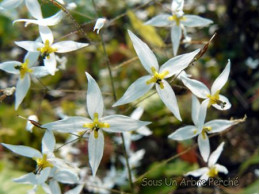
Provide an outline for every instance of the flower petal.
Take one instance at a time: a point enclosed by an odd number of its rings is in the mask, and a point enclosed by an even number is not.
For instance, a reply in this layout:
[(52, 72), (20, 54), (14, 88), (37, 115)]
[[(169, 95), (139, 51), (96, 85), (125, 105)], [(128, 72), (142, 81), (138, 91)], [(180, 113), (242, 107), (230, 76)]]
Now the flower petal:
[(3, 0), (0, 4), (0, 8), (7, 9), (13, 9), (19, 6), (23, 1), (24, 0)]
[(15, 69), (16, 64), (17, 65), (21, 65), (21, 62), (15, 61), (6, 61), (8, 62), (4, 62), (0, 64), (0, 70), (2, 70), (8, 73), (14, 74), (18, 74), (21, 72), (17, 69)]
[(83, 43), (72, 41), (60, 41), (62, 42), (54, 43), (52, 46), (52, 47), (57, 49), (56, 53), (65, 53), (73, 51), (80, 49), (89, 45), (88, 43)]
[(52, 45), (54, 39), (53, 34), (49, 27), (45, 26), (39, 26), (39, 31), (41, 38), (44, 44), (47, 40), (48, 40), (51, 46), (51, 43)]
[(42, 47), (44, 46), (43, 43), (36, 41), (19, 41), (14, 43), (19, 46), (20, 47), (21, 47), (26, 50), (32, 52), (38, 52), (38, 50), (37, 49)]
[(152, 18), (146, 22), (145, 21), (145, 25), (149, 25), (159, 27), (163, 27), (172, 25), (171, 24), (171, 20), (170, 22), (169, 17), (171, 17), (171, 15), (167, 14), (161, 14), (159, 15), (158, 15)]
[(136, 120), (139, 120), (141, 117), (144, 111), (145, 110), (141, 107), (137, 107), (132, 113), (130, 117)]
[(207, 162), (210, 152), (210, 146), (208, 137), (206, 133), (204, 135), (206, 136), (204, 137), (201, 133), (198, 137), (198, 144), (200, 152), (201, 155), (204, 161)]
[(37, 150), (33, 148), (27, 146), (19, 145), (13, 145), (2, 143), (0, 144), (2, 145), (13, 152), (19, 155), (31, 158), (41, 158), (42, 156), (42, 154)]
[(54, 75), (56, 71), (56, 67), (57, 65), (55, 53), (51, 53), (50, 55), (49, 53), (49, 57), (45, 57), (44, 60), (44, 64), (48, 71), (51, 75)]
[(127, 90), (121, 98), (114, 104), (111, 106), (113, 107), (125, 104), (132, 102), (137, 99), (139, 98), (149, 91), (154, 85), (153, 83), (151, 84), (146, 84), (146, 83), (151, 77), (150, 75), (148, 76), (149, 75), (141, 77), (138, 79), (133, 83), (129, 86)]
[(212, 133), (216, 133), (221, 132), (227, 129), (233, 125), (235, 124), (234, 121), (229, 120), (225, 120), (217, 119), (218, 120), (213, 120), (206, 123), (205, 122), (205, 126), (213, 128), (210, 130), (212, 131), (207, 132), (211, 134)]
[(88, 87), (86, 99), (86, 102), (88, 113), (93, 120), (94, 118), (94, 113), (98, 113), (98, 117), (102, 117), (103, 116), (104, 104), (102, 95), (100, 89), (98, 85), (91, 75), (86, 72), (85, 71), (88, 81)]
[(176, 56), (178, 51), (179, 46), (182, 33), (182, 30), (180, 26), (175, 25), (175, 27), (174, 25), (171, 29), (171, 39), (173, 48), (173, 52), (174, 56)]
[(180, 114), (179, 109), (177, 102), (177, 100), (175, 94), (173, 90), (167, 81), (163, 80), (162, 80), (164, 87), (165, 88), (161, 89), (160, 85), (156, 84), (156, 89), (161, 99), (167, 107), (174, 115), (178, 120), (182, 121)]
[(16, 83), (15, 99), (15, 109), (16, 111), (23, 100), (27, 93), (30, 87), (31, 81), (29, 74), (25, 73), (27, 74), (25, 74), (23, 79), (19, 78), (17, 84)]
[(219, 100), (225, 103), (225, 105), (222, 109), (221, 105), (216, 104), (212, 104), (212, 106), (219, 110), (227, 110), (231, 108), (231, 104), (228, 99), (229, 98), (227, 98), (224, 96), (223, 95), (219, 95)]
[(215, 166), (219, 173), (220, 172), (226, 174), (228, 174), (228, 171), (226, 167), (222, 165), (218, 164), (215, 164)]
[(103, 155), (104, 145), (104, 138), (102, 130), (98, 130), (98, 136), (96, 139), (94, 136), (94, 131), (91, 132), (89, 137), (88, 144), (88, 150), (89, 160), (90, 166), (92, 170), (92, 175), (95, 176)]
[(53, 179), (52, 178), (49, 182), (49, 187), (51, 191), (51, 194), (61, 194), (61, 190), (59, 185), (57, 181)]
[(225, 68), (221, 74), (217, 77), (213, 84), (211, 88), (211, 94), (214, 94), (224, 86), (228, 79), (230, 72), (231, 63), (229, 59), (228, 62)]
[(181, 77), (181, 79), (184, 85), (195, 95), (200, 98), (206, 99), (208, 94), (210, 94), (210, 92), (206, 85), (199, 81), (192, 79), (190, 79), (186, 77)]
[(199, 187), (203, 185), (204, 185), (204, 184), (209, 178), (209, 177), (208, 173), (204, 173), (206, 174), (203, 174), (197, 182), (197, 186)]
[(61, 183), (71, 184), (75, 184), (79, 182), (79, 178), (78, 178), (77, 174), (71, 171), (65, 170), (62, 170), (58, 171), (55, 175), (55, 179)]
[(133, 119), (127, 116), (121, 115), (111, 115), (102, 118), (102, 121), (108, 123), (110, 127), (108, 128), (104, 128), (102, 129), (108, 132), (122, 132), (136, 130), (141, 127), (144, 126), (148, 125), (152, 122), (141, 121)]
[(24, 63), (27, 59), (28, 61), (28, 67), (31, 67), (35, 65), (38, 60), (40, 53), (41, 52), (27, 52), (27, 53), (24, 58)]
[(177, 56), (173, 58), (172, 58), (162, 65), (159, 72), (161, 73), (168, 70), (169, 74), (167, 74), (165, 78), (168, 78), (174, 75), (179, 73), (183, 70), (188, 67), (188, 66), (192, 61), (197, 54), (199, 53), (200, 49), (198, 49), (192, 52)]
[(201, 27), (208, 26), (208, 25), (213, 23), (213, 21), (199, 16), (193, 15), (184, 15), (185, 20), (182, 20), (181, 22), (184, 26), (191, 27)]
[(33, 70), (32, 75), (37, 78), (46, 77), (44, 76), (50, 75), (49, 71), (48, 70), (45, 66), (39, 66), (35, 67), (30, 68)]
[(184, 176), (186, 176), (190, 175), (196, 177), (202, 176), (203, 174), (207, 173), (209, 169), (206, 167), (204, 167), (193, 171), (191, 171), (185, 174)]
[(36, 175), (37, 179), (37, 183), (40, 185), (44, 183), (45, 183), (48, 178), (50, 174), (51, 169), (52, 168), (48, 167), (46, 168), (45, 168), (41, 171), (39, 175), (38, 174)]
[(36, 20), (33, 22), (31, 23), (37, 24), (41, 26), (53, 26), (59, 23), (63, 17), (64, 13), (63, 15), (63, 11), (60, 11), (58, 12), (54, 15), (47, 18), (42, 19), (38, 20)]
[(178, 129), (174, 132), (168, 136), (169, 139), (181, 141), (182, 140), (186, 140), (194, 137), (198, 135), (198, 133), (200, 133), (195, 126), (189, 125), (188, 126), (182, 127)]
[(13, 181), (17, 183), (30, 184), (37, 185), (36, 177), (35, 174), (31, 173), (29, 173), (27, 174), (22, 176), (18, 178), (13, 179)]
[(208, 104), (209, 100), (207, 99), (205, 100), (204, 100), (200, 106), (199, 112), (198, 119), (196, 123), (198, 124), (196, 124), (198, 128), (198, 129), (202, 129), (204, 125), (205, 120), (207, 112)]
[(77, 117), (68, 117), (62, 120), (57, 121), (49, 123), (42, 125), (42, 128), (45, 128), (51, 131), (55, 131), (67, 133), (72, 132), (72, 133), (75, 132), (87, 130), (88, 129), (82, 126), (86, 123), (92, 123), (92, 120), (88, 119), (88, 118), (76, 116)]
[(158, 72), (159, 67), (158, 62), (156, 57), (152, 51), (148, 46), (148, 45), (141, 40), (134, 34), (129, 30), (128, 31), (129, 35), (133, 44), (135, 50), (144, 68), (151, 74), (153, 74), (151, 68), (154, 67)]
[(208, 163), (209, 167), (210, 167), (216, 164), (217, 161), (219, 157), (223, 150), (224, 144), (226, 143), (222, 142), (214, 152), (213, 151), (211, 155), (210, 155)]
[(53, 153), (55, 146), (56, 142), (53, 132), (49, 130), (46, 130), (44, 135), (42, 139), (42, 153), (46, 154), (51, 153)]
[(38, 1), (39, 0), (25, 0), (25, 3), (29, 12), (33, 17), (37, 19), (41, 19), (43, 18), (42, 15), (41, 7)]
[(184, 4), (184, 0), (173, 0), (171, 5), (171, 9), (172, 13), (176, 13), (182, 11), (183, 9)]
[(144, 126), (139, 128), (136, 130), (137, 133), (144, 136), (148, 136), (152, 134), (152, 132), (148, 127)]
[(195, 125), (198, 126), (197, 124), (198, 120), (199, 113), (200, 109), (200, 103), (198, 99), (197, 100), (196, 96), (192, 95), (192, 120)]

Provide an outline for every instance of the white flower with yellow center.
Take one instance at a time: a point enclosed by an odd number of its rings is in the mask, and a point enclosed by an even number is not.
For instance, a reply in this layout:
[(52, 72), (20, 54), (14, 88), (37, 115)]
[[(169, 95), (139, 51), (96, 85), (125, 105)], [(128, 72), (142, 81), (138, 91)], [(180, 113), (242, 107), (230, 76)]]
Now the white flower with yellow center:
[(80, 49), (89, 45), (89, 44), (85, 43), (81, 43), (73, 41), (62, 41), (57, 43), (53, 43), (54, 40), (52, 31), (46, 26), (39, 26), (39, 31), (41, 36), (42, 42), (36, 41), (23, 41), (15, 42), (17, 45), (23, 48), (28, 51), (33, 52), (39, 52), (44, 59), (44, 64), (51, 75), (55, 74), (57, 64), (56, 59), (55, 53), (65, 53), (73, 51)]
[(149, 91), (154, 85), (161, 99), (164, 103), (175, 116), (178, 120), (182, 120), (180, 115), (176, 97), (174, 91), (170, 85), (165, 79), (176, 75), (186, 68), (187, 68), (197, 54), (200, 50), (198, 49), (192, 52), (185, 54), (172, 58), (166, 62), (159, 68), (158, 62), (154, 54), (146, 44), (130, 31), (128, 31), (131, 39), (133, 43), (134, 48), (143, 66), (147, 71), (151, 75), (144, 76), (135, 81), (127, 90), (124, 94), (113, 106), (117, 106), (129, 103), (139, 98)]
[(39, 54), (34, 52), (28, 52), (24, 58), (24, 62), (23, 63), (16, 61), (10, 61), (4, 62), (0, 64), (0, 70), (2, 70), (8, 73), (19, 75), (18, 81), (16, 85), (15, 98), (15, 109), (17, 110), (19, 106), (23, 100), (28, 91), (30, 87), (31, 81), (31, 76), (38, 78), (45, 76), (49, 74), (45, 66), (35, 66), (39, 56)]
[(184, 0), (173, 0), (171, 8), (172, 14), (161, 14), (152, 18), (144, 24), (149, 25), (151, 25), (157, 27), (171, 27), (171, 37), (174, 55), (177, 55), (178, 50), (180, 42), (182, 35), (182, 31), (184, 31), (184, 37), (188, 38), (186, 36), (185, 30), (186, 31), (185, 27), (202, 27), (207, 26), (213, 22), (212, 20), (206, 19), (199, 16), (193, 15), (184, 15), (183, 10)]
[(228, 62), (225, 68), (221, 74), (217, 77), (213, 84), (211, 88), (211, 90), (209, 90), (207, 86), (201, 82), (184, 76), (181, 79), (184, 85), (191, 90), (192, 93), (198, 97), (203, 99), (208, 100), (208, 107), (212, 106), (219, 110), (226, 110), (230, 108), (231, 107), (231, 103), (229, 101), (225, 96), (221, 95), (220, 96), (220, 91), (222, 88), (226, 83), (227, 82), (230, 71), (230, 60), (228, 60)]
[(222, 142), (218, 147), (210, 156), (208, 160), (208, 167), (204, 167), (197, 170), (192, 171), (185, 174), (185, 176), (191, 175), (192, 176), (196, 177), (200, 177), (200, 181), (197, 182), (197, 185), (200, 186), (210, 178), (214, 178), (214, 177), (218, 176), (218, 173), (222, 173), (227, 174), (228, 172), (227, 168), (224, 166), (216, 163), (220, 155), (223, 150), (224, 142)]
[(146, 122), (133, 119), (129, 117), (121, 115), (117, 115), (103, 116), (104, 106), (102, 95), (100, 90), (95, 80), (86, 72), (86, 74), (88, 81), (88, 88), (86, 97), (87, 109), (89, 115), (91, 119), (83, 117), (68, 117), (62, 120), (61, 120), (43, 125), (42, 127), (52, 131), (56, 130), (57, 131), (66, 133), (73, 132), (73, 133), (85, 131), (85, 133), (90, 133), (88, 141), (88, 147), (89, 161), (92, 171), (93, 176), (95, 176), (99, 165), (103, 155), (104, 145), (104, 141), (103, 130), (107, 132), (115, 132), (115, 133), (135, 130), (143, 126), (150, 124), (150, 122)]
[(173, 133), (168, 136), (169, 139), (176, 140), (180, 141), (193, 138), (193, 137), (198, 136), (198, 144), (201, 155), (206, 163), (210, 152), (210, 146), (209, 139), (207, 135), (208, 134), (219, 133), (236, 124), (236, 121), (217, 119), (218, 120), (213, 120), (205, 123), (206, 113), (207, 109), (207, 105), (209, 100), (204, 101), (200, 106), (200, 104), (198, 100), (195, 96), (192, 96), (192, 120), (195, 126), (191, 125), (185, 126), (178, 129)]

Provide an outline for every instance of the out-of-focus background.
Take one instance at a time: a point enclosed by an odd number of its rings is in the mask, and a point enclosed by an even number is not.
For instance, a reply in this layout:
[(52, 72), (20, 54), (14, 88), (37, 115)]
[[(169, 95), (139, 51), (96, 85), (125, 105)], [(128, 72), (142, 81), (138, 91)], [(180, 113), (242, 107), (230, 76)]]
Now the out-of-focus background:
[[(172, 57), (172, 52), (169, 28), (157, 28), (145, 26), (143, 22), (160, 13), (170, 13), (171, 1), (159, 1), (137, 0), (131, 1), (95, 0), (97, 14), (91, 0), (66, 1), (74, 21), (67, 14), (58, 25), (52, 28), (56, 41), (65, 40), (72, 40), (92, 43), (89, 47), (60, 56), (59, 70), (53, 77), (49, 76), (33, 82), (29, 91), (18, 111), (14, 110), (14, 96), (6, 97), (0, 104), (0, 142), (12, 144), (31, 146), (40, 150), (43, 130), (35, 127), (32, 132), (26, 131), (26, 121), (18, 117), (18, 114), (26, 118), (32, 115), (36, 115), (42, 124), (60, 119), (65, 115), (73, 116), (78, 115), (87, 116), (85, 109), (85, 102), (87, 83), (84, 71), (89, 72), (98, 82), (103, 94), (107, 113), (115, 113), (130, 115), (137, 105), (144, 108), (144, 113), (140, 119), (154, 122), (149, 127), (153, 134), (143, 137), (131, 143), (131, 151), (135, 152), (142, 149), (141, 154), (132, 155), (133, 167), (133, 174), (137, 180), (134, 186), (134, 192), (139, 193), (258, 193), (259, 183), (259, 84), (258, 58), (259, 48), (259, 2), (255, 0), (186, 0), (184, 6), (184, 13), (198, 15), (214, 20), (214, 24), (204, 28), (188, 28), (188, 34), (192, 39), (190, 44), (182, 43), (179, 50), (178, 55), (200, 48), (211, 38), (213, 34), (217, 33), (204, 56), (186, 70), (192, 77), (201, 81), (210, 87), (216, 78), (223, 70), (229, 58), (231, 62), (231, 72), (228, 81), (221, 93), (230, 99), (232, 105), (231, 109), (226, 111), (219, 111), (213, 108), (209, 108), (206, 120), (221, 119), (239, 119), (247, 116), (246, 121), (230, 128), (222, 133), (210, 138), (211, 151), (215, 150), (221, 142), (225, 142), (224, 150), (218, 162), (226, 167), (230, 172), (226, 175), (220, 173), (219, 177), (225, 179), (239, 179), (239, 186), (230, 185), (214, 187), (210, 186), (199, 188), (193, 186), (159, 185), (156, 181), (171, 179), (181, 182), (184, 173), (205, 166), (196, 147), (166, 163), (161, 163), (166, 159), (179, 154), (196, 143), (196, 139), (183, 142), (168, 140), (167, 136), (179, 127), (192, 124), (191, 115), (191, 94), (178, 79), (174, 81), (173, 88), (176, 94), (183, 122), (179, 122), (164, 105), (156, 94), (140, 102), (139, 101), (120, 107), (116, 110), (112, 109), (113, 99), (109, 76), (106, 63), (107, 59), (102, 47), (100, 36), (92, 31), (97, 17), (104, 17), (109, 20), (101, 32), (111, 66), (115, 84), (117, 97), (121, 97), (130, 84), (139, 77), (147, 74), (137, 57), (127, 33), (127, 29), (131, 30), (150, 46), (158, 58), (160, 65)], [(11, 24), (14, 19), (30, 17), (23, 3), (19, 8), (0, 12), (0, 62), (15, 60), (22, 61), (26, 51), (14, 45), (14, 41), (29, 40), (34, 40), (39, 36), (37, 25), (29, 25), (26, 29), (22, 23)], [(12, 179), (22, 175), (35, 169), (35, 162), (30, 159), (16, 155), (0, 146), (0, 193), (26, 193), (32, 186), (13, 183)], [(115, 134), (106, 134), (104, 155), (97, 175), (102, 181), (113, 166), (123, 175), (124, 161), (120, 160), (123, 153), (122, 146), (117, 142), (119, 136)], [(87, 140), (72, 145), (80, 151), (69, 156), (70, 160), (79, 162), (81, 168), (88, 167)], [(0, 70), (0, 89), (15, 86), (17, 78)], [(59, 9), (49, 1), (40, 1), (44, 16), (50, 16)], [(127, 181), (120, 182), (114, 180), (111, 188), (121, 191), (128, 191), (129, 187)], [(55, 134), (58, 143), (63, 144), (69, 135)], [(87, 34), (87, 36), (77, 31), (75, 20), (79, 23)], [(86, 184), (83, 193), (95, 192), (99, 193), (98, 189), (94, 190)], [(148, 185), (144, 185), (144, 178), (156, 182)], [(64, 190), (69, 189), (74, 186), (63, 186)], [(140, 178), (140, 176), (149, 170), (153, 170)]]

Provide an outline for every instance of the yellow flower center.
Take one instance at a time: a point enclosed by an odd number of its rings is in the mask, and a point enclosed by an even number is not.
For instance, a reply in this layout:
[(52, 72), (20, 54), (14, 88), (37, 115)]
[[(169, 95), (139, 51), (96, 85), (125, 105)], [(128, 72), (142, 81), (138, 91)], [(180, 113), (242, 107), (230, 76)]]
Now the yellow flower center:
[(221, 106), (222, 110), (225, 106), (226, 104), (227, 103), (222, 101), (219, 99), (219, 95), (220, 91), (220, 90), (217, 91), (215, 91), (217, 92), (213, 95), (208, 94), (207, 96), (210, 100), (208, 106), (209, 107), (213, 104), (217, 104)]
[(98, 136), (98, 130), (104, 128), (108, 128), (111, 126), (107, 123), (104, 123), (99, 121), (98, 117), (98, 113), (94, 113), (94, 118), (92, 123), (87, 123), (83, 124), (84, 129), (85, 128), (90, 128), (93, 132), (94, 130), (94, 136), (97, 140)]
[(207, 173), (209, 177), (214, 177), (218, 175), (218, 171), (216, 167), (214, 166), (210, 168), (208, 173)]
[(47, 167), (53, 167), (53, 166), (47, 159), (47, 154), (43, 154), (43, 157), (42, 158), (38, 158), (34, 159), (36, 162), (39, 170), (41, 170)]
[(175, 16), (177, 15), (173, 15), (169, 17), (168, 20), (173, 21), (175, 21), (177, 26), (179, 26), (181, 21), (185, 21), (186, 19), (187, 18), (183, 16), (179, 17)]
[(57, 49), (52, 47), (51, 46), (49, 40), (46, 40), (43, 47), (41, 48), (37, 48), (37, 52), (38, 50), (44, 58), (45, 57), (49, 58), (49, 55), (52, 53), (57, 51)]
[(147, 81), (146, 82), (147, 86), (148, 85), (152, 83), (155, 83), (159, 84), (161, 89), (165, 88), (164, 87), (163, 82), (162, 84), (162, 80), (163, 80), (165, 76), (169, 74), (169, 71), (163, 71), (163, 72), (159, 74), (156, 70), (155, 67), (153, 67), (151, 68), (153, 75), (153, 77)]
[(20, 65), (15, 66), (15, 69), (18, 69), (20, 71), (20, 75), (21, 79), (23, 79), (26, 73), (30, 73), (34, 71), (33, 70), (29, 68), (28, 67), (29, 59), (26, 59), (25, 62)]
[(202, 138), (205, 139), (206, 139), (206, 133), (212, 130), (212, 127), (203, 127), (202, 132)]

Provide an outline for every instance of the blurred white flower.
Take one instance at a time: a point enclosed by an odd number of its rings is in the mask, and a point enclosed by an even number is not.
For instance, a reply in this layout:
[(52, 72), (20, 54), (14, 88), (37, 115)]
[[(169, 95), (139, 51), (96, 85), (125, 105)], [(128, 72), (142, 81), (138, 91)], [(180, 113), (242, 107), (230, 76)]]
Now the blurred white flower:
[(258, 59), (254, 59), (250, 57), (249, 56), (246, 60), (246, 62), (245, 62), (248, 67), (252, 69), (254, 69), (258, 67), (259, 65), (259, 60)]
[(99, 34), (99, 32), (104, 25), (107, 20), (106, 18), (98, 18), (94, 27), (93, 31), (97, 30), (97, 34)]
[(26, 128), (27, 131), (32, 132), (32, 130), (34, 126), (30, 121), (31, 120), (38, 122), (38, 117), (35, 115), (31, 115), (27, 118), (30, 120), (27, 121)]

